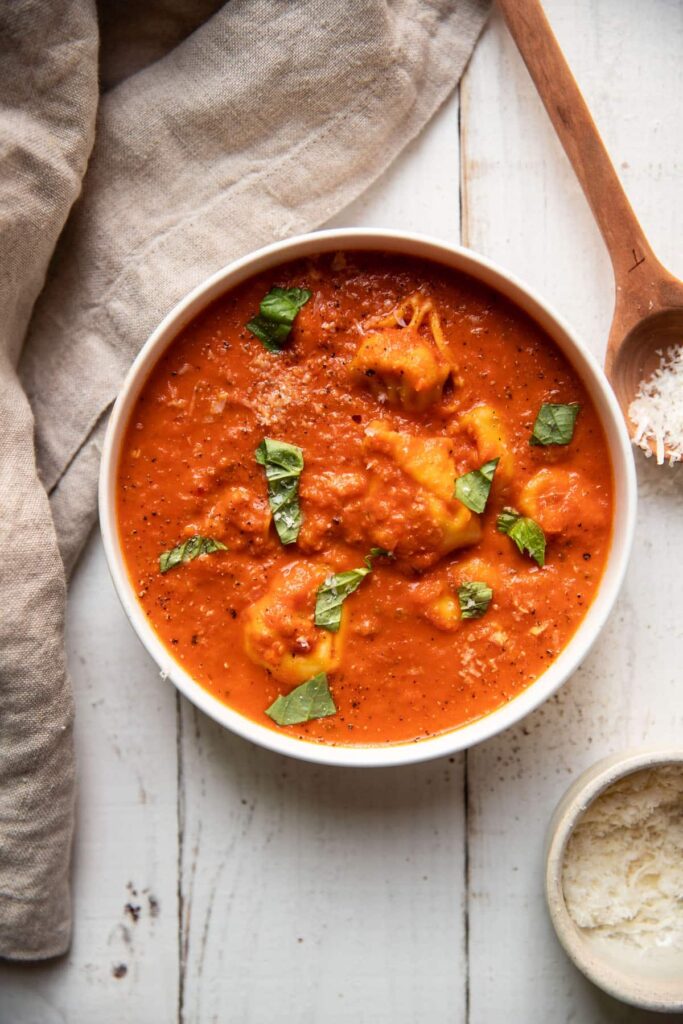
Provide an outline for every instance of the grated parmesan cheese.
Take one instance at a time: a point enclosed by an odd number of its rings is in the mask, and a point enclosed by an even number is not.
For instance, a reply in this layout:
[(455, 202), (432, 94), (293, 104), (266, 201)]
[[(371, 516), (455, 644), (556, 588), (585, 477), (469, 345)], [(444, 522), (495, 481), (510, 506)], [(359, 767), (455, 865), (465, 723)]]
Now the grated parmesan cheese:
[(567, 845), (563, 868), (563, 889), (568, 912), (586, 937), (613, 946), (618, 943), (634, 952), (647, 952), (674, 956), (683, 969), (683, 765), (667, 765), (654, 769), (635, 772), (611, 786), (590, 805), (575, 827)]
[(641, 383), (637, 393), (629, 408), (629, 416), (635, 427), (634, 443), (640, 446), (648, 457), (652, 454), (651, 441), (655, 444), (657, 464), (662, 465), (667, 456), (670, 466), (683, 458), (683, 342), (665, 352), (659, 352), (660, 365), (649, 379)]

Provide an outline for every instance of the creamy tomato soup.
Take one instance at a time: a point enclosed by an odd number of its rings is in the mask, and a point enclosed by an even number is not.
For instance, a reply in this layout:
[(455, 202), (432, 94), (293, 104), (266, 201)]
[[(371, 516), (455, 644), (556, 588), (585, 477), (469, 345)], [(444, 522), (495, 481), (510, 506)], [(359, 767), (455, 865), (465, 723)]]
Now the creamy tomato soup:
[(217, 698), (256, 722), (310, 740), (345, 745), (410, 742), (461, 726), (493, 711), (530, 685), (567, 645), (595, 595), (610, 545), (613, 483), (609, 452), (597, 413), (579, 376), (544, 331), (512, 303), (470, 277), (424, 260), (370, 252), (345, 252), (287, 263), (254, 277), (219, 299), (182, 331), (149, 374), (128, 424), (118, 472), (117, 505), (121, 544), (138, 598), (158, 636), (187, 671)]

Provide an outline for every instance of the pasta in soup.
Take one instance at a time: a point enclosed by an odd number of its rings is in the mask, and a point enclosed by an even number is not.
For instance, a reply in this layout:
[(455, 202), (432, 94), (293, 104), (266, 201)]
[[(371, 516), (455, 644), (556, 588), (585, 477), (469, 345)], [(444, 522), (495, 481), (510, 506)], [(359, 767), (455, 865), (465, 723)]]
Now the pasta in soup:
[(263, 725), (314, 741), (348, 745), (410, 742), (460, 727), (497, 709), (535, 681), (568, 643), (594, 597), (609, 552), (614, 489), (609, 452), (599, 417), (577, 372), (542, 329), (510, 301), (464, 274), (429, 261), (376, 252), (339, 252), (285, 264), (257, 275), (221, 297), (189, 324), (169, 346), (142, 387), (126, 430), (118, 471), (117, 507), (120, 538), (132, 583), (149, 621), (174, 658), (204, 687), (231, 708)]

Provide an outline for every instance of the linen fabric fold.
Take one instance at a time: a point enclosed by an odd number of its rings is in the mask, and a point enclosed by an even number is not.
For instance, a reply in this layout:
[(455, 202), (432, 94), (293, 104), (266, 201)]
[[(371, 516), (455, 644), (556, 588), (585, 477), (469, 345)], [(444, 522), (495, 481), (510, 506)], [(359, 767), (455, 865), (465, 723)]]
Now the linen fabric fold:
[(80, 186), (93, 140), (98, 95), (96, 13), (91, 2), (32, 2), (0, 5), (0, 234), (2, 257), (0, 276), (0, 594), (3, 609), (0, 618), (0, 955), (30, 960), (64, 952), (69, 940), (69, 870), (74, 804), (73, 707), (63, 647), (65, 581), (47, 496), (36, 472), (31, 409), (17, 377), (16, 363), (34, 302), (41, 289), (54, 247)]
[[(0, 667), (0, 956), (39, 959), (65, 950), (70, 929), (67, 884), (73, 800), (71, 703), (63, 656), (64, 567), (71, 570), (95, 517), (99, 451), (108, 409), (137, 350), (160, 319), (187, 291), (227, 262), (265, 243), (317, 227), (371, 184), (424, 125), (458, 82), (486, 16), (488, 0), (302, 0), (296, 3), (233, 0), (216, 10), (216, 0), (161, 0), (101, 5), (104, 92), (99, 101), (95, 140), (80, 196), (59, 239), (42, 292), (38, 297), (51, 253), (79, 188), (93, 137), (98, 70), (96, 14), (89, 0), (15, 0), (0, 12), (0, 147), (0, 231), (6, 245), (0, 299), (3, 362), (0, 366), (0, 468), (4, 562), (0, 571), (4, 616)], [(33, 448), (31, 409), (34, 421), (39, 483)], [(23, 341), (19, 365), (23, 394), (14, 371)]]

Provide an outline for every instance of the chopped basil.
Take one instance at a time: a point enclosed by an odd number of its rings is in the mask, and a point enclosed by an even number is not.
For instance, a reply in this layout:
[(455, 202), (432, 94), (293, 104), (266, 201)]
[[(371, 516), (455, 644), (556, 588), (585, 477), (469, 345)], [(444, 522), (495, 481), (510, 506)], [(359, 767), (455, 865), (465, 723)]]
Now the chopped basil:
[(515, 523), (521, 518), (521, 514), (514, 509), (506, 506), (497, 518), (497, 530), (502, 533), (509, 534), (510, 530)]
[(280, 287), (273, 287), (260, 303), (260, 313), (247, 323), (246, 328), (262, 342), (265, 348), (272, 353), (281, 352), (298, 312), (310, 300), (312, 292), (299, 288), (284, 289)]
[(535, 445), (565, 445), (570, 443), (573, 437), (575, 424), (580, 408), (579, 403), (563, 404), (543, 403), (540, 408), (533, 429), (530, 444)]
[(385, 557), (392, 559), (395, 557), (392, 551), (379, 547), (372, 547), (369, 553), (364, 560), (368, 569), (373, 569), (373, 562), (374, 558)]
[(291, 328), (285, 325), (275, 323), (262, 316), (256, 316), (247, 323), (246, 327), (255, 337), (259, 339), (267, 350), (272, 353), (281, 353), (283, 345), (289, 335)]
[(454, 497), (475, 513), (481, 513), (485, 510), (490, 491), (493, 478), (500, 458), (496, 458), (485, 463), (478, 469), (470, 472), (456, 479)]
[(278, 535), (283, 545), (294, 543), (298, 537), (302, 521), (298, 492), (299, 478), (304, 465), (303, 450), (295, 445), (265, 437), (255, 452), (256, 461), (265, 468), (268, 490), (269, 503)]
[(309, 290), (299, 288), (283, 289), (279, 287), (273, 287), (260, 304), (260, 314), (272, 321), (283, 324), (291, 325), (299, 311), (310, 299), (312, 294)]
[(544, 565), (546, 540), (542, 529), (534, 520), (523, 516), (513, 508), (506, 507), (497, 519), (497, 528), (499, 532), (507, 534), (515, 543), (521, 553), (526, 553), (542, 567)]
[(280, 695), (266, 711), (267, 715), (280, 726), (293, 725), (312, 720), (330, 716), (336, 713), (337, 709), (328, 687), (327, 675), (323, 672), (301, 684), (285, 696)]
[(380, 557), (394, 558), (393, 553), (386, 549), (378, 547), (373, 547), (365, 558), (365, 567), (354, 569), (331, 575), (319, 586), (316, 597), (315, 614), (314, 621), (316, 626), (332, 632), (338, 632), (341, 624), (342, 605), (346, 598), (356, 590), (362, 581), (373, 569), (373, 559)]
[(362, 581), (371, 571), (371, 566), (330, 575), (320, 586), (317, 590), (314, 621), (316, 626), (326, 629), (331, 632), (338, 632), (341, 622), (342, 605), (345, 599), (356, 590)]
[(171, 549), (162, 553), (159, 558), (159, 569), (162, 574), (179, 565), (193, 560), (201, 555), (213, 553), (217, 551), (227, 550), (226, 544), (212, 538), (195, 535)]
[(458, 588), (458, 597), (462, 619), (473, 619), (482, 617), (488, 608), (493, 596), (493, 590), (486, 584), (479, 581), (467, 581)]

